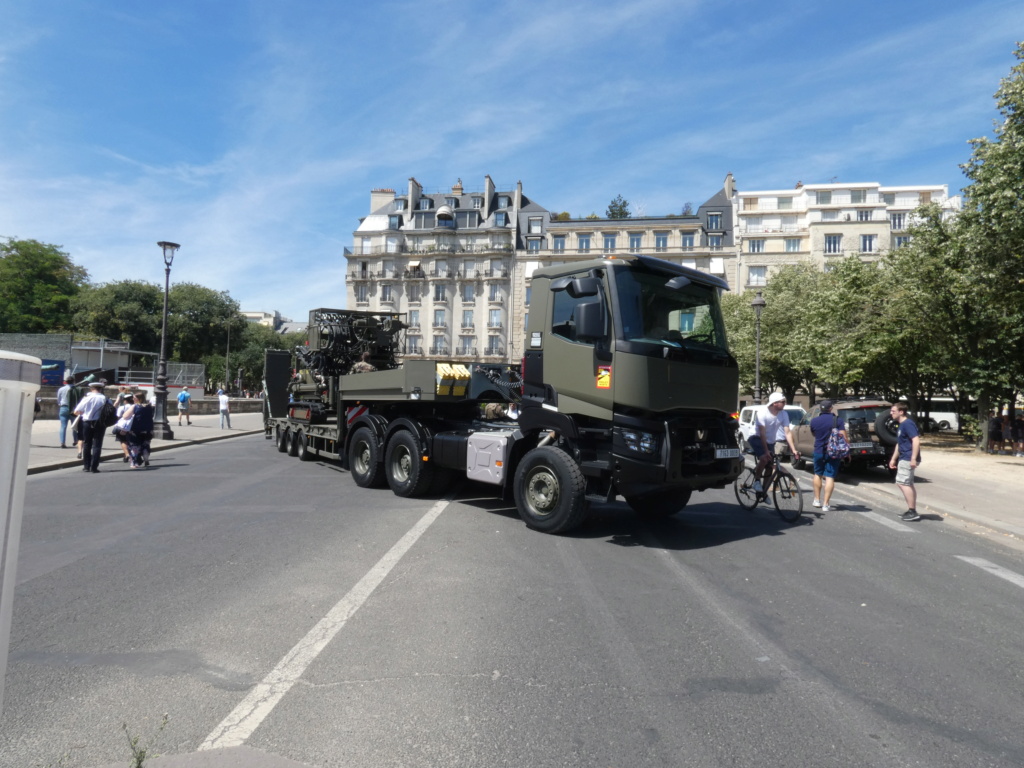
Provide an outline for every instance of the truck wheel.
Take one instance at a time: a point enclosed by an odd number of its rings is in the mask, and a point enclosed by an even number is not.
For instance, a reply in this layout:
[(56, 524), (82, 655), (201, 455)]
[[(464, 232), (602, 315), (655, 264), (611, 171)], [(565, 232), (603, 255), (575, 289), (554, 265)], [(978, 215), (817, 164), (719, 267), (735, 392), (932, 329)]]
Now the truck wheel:
[(899, 423), (887, 412), (879, 413), (875, 421), (875, 432), (880, 442), (884, 445), (891, 447), (897, 445)]
[(296, 454), (300, 461), (308, 461), (314, 457), (309, 450), (308, 443), (308, 438), (306, 434), (301, 432), (298, 432), (295, 437), (294, 442), (296, 446), (295, 450)]
[(423, 450), (416, 436), (406, 429), (393, 435), (387, 446), (384, 465), (387, 482), (393, 492), (400, 497), (415, 497), (423, 495), (430, 487), (434, 472), (434, 466), (429, 462), (423, 461)]
[(275, 426), (275, 439), (277, 450), (280, 452), (287, 452), (287, 428), (282, 428), (279, 426)]
[(586, 516), (585, 479), (577, 464), (561, 449), (551, 446), (543, 446), (527, 452), (517, 468), (514, 483), (514, 495), (519, 514), (529, 527), (548, 533), (557, 533), (569, 531), (582, 523)]
[(371, 430), (365, 427), (360, 427), (354, 434), (350, 443), (348, 456), (349, 460), (349, 469), (357, 485), (364, 488), (373, 487), (381, 487), (384, 483), (384, 474), (379, 454), (379, 447), (376, 439)]
[(299, 455), (299, 440), (302, 433), (296, 430), (289, 430), (287, 434), (287, 452), (289, 456), (295, 457)]
[(652, 519), (668, 517), (684, 509), (691, 497), (692, 489), (688, 488), (670, 492), (657, 492), (634, 496), (626, 497), (627, 504), (640, 516)]

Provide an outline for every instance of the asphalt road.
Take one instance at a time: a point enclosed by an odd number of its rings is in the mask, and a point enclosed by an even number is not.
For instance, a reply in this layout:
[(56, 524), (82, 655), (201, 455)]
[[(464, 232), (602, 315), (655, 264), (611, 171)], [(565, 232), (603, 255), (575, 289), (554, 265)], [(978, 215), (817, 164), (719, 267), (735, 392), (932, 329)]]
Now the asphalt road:
[(643, 524), (622, 503), (597, 507), (584, 528), (570, 536), (548, 536), (527, 530), (512, 508), (474, 484), (451, 489), (454, 499), (403, 500), (384, 490), (361, 490), (334, 464), (288, 459), (257, 435), (155, 454), (150, 471), (57, 471), (29, 477), (4, 709), (0, 724), (0, 766), (96, 766), (129, 760), (125, 731), (160, 753), (183, 754), (236, 743), (311, 766), (930, 766), (1021, 766), (1024, 762), (1024, 570), (1019, 553), (936, 520), (910, 525), (894, 521), (899, 508), (858, 503), (791, 527), (766, 510), (744, 512), (728, 491), (700, 493), (678, 519)]

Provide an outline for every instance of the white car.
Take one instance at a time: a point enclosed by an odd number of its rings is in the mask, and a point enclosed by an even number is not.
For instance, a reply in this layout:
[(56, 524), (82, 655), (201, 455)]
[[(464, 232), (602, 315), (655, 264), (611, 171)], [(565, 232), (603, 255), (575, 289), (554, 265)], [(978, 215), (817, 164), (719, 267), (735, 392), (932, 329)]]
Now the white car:
[[(754, 416), (756, 409), (767, 406), (747, 406), (740, 411), (739, 422), (738, 442), (743, 450), (748, 447), (748, 439), (755, 434)], [(805, 409), (796, 405), (787, 405), (784, 409), (789, 416), (791, 429), (800, 424), (806, 413)], [(784, 439), (776, 442), (777, 446), (781, 443), (785, 450), (785, 455), (788, 455), (788, 447)]]

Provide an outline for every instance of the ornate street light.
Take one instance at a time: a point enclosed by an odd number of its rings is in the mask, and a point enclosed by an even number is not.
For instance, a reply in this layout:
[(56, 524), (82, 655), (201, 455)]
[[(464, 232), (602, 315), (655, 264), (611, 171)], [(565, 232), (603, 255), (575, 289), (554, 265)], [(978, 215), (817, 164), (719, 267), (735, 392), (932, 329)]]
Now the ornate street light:
[(761, 315), (766, 303), (761, 291), (757, 291), (755, 299), (750, 303), (755, 313), (756, 337), (755, 371), (754, 404), (760, 406), (762, 397), (760, 378), (760, 346), (761, 324)]
[(161, 342), (157, 376), (154, 390), (155, 402), (154, 426), (153, 437), (159, 439), (170, 440), (174, 438), (167, 416), (167, 396), (166, 347), (169, 283), (169, 276), (174, 256), (180, 245), (170, 242), (161, 241), (156, 244), (162, 248), (165, 267), (165, 288), (163, 308)]

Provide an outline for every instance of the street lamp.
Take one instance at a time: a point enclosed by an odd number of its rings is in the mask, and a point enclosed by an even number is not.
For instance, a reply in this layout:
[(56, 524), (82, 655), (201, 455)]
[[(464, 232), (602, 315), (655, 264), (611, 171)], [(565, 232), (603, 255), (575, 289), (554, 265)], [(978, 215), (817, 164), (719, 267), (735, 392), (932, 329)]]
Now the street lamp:
[(230, 390), (229, 358), (230, 352), (230, 323), (231, 319), (229, 315), (227, 319), (227, 341), (225, 359), (225, 365), (224, 386), (225, 390)]
[(161, 241), (156, 244), (162, 248), (165, 267), (165, 288), (163, 308), (160, 355), (154, 392), (155, 400), (155, 407), (153, 437), (157, 439), (172, 440), (174, 436), (167, 418), (167, 402), (166, 343), (168, 308), (169, 276), (174, 256), (180, 245), (170, 242)]
[(761, 405), (760, 361), (761, 314), (766, 304), (761, 291), (757, 291), (755, 299), (750, 303), (755, 313), (756, 338), (755, 369), (754, 405)]

